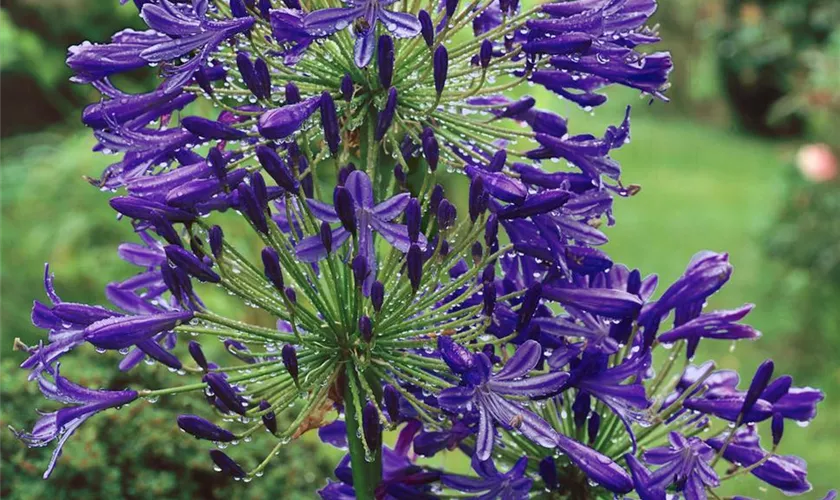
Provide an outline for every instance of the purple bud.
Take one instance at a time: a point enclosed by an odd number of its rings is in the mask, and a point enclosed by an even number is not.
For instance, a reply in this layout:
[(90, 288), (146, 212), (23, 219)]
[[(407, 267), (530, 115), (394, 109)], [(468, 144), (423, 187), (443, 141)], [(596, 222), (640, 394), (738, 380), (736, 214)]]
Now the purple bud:
[(290, 193), (296, 193), (299, 187), (299, 183), (294, 177), (284, 161), (277, 153), (274, 149), (263, 145), (256, 146), (256, 154), (260, 163), (266, 171), (279, 186)]
[(781, 441), (783, 435), (784, 429), (784, 418), (781, 413), (777, 412), (773, 414), (771, 422), (771, 429), (773, 444), (774, 447), (777, 447)]
[(201, 417), (189, 414), (177, 416), (177, 424), (181, 429), (197, 438), (218, 442), (229, 442), (235, 440), (236, 436), (229, 431), (216, 425)]
[(399, 400), (400, 396), (395, 387), (390, 384), (385, 384), (383, 391), (383, 398), (385, 407), (392, 423), (400, 422), (399, 405)]
[(490, 264), (486, 266), (482, 272), (482, 282), (487, 283), (491, 283), (495, 281), (495, 276), (496, 270), (494, 264)]
[(247, 133), (216, 121), (196, 116), (189, 116), (181, 119), (181, 125), (188, 131), (195, 135), (204, 139), (221, 140), (238, 140), (247, 137)]
[(525, 327), (529, 325), (530, 321), (540, 302), (542, 291), (542, 284), (538, 282), (530, 286), (524, 296), (521, 305), (516, 329), (519, 332), (523, 331)]
[(191, 357), (195, 360), (196, 364), (204, 370), (208, 370), (208, 364), (207, 360), (199, 343), (195, 341), (190, 341), (188, 345), (188, 350)]
[(283, 363), (288, 372), (296, 383), (298, 380), (299, 371), (297, 355), (295, 348), (291, 344), (287, 344), (282, 347), (281, 355)]
[(769, 383), (774, 371), (774, 365), (773, 360), (766, 360), (758, 367), (745, 396), (743, 405), (740, 412), (739, 417), (742, 417), (751, 411), (754, 405), (758, 400)]
[(270, 20), (270, 10), (272, 9), (271, 0), (258, 0), (258, 8), (261, 15), (265, 20)]
[(399, 163), (394, 166), (394, 176), (397, 183), (401, 188), (405, 189), (406, 185), (407, 177), (402, 167)]
[(321, 96), (320, 103), (321, 115), (321, 119), (324, 132), (324, 137), (332, 155), (337, 155), (340, 139), (340, 131), (335, 104), (329, 92), (324, 91)]
[(298, 171), (301, 178), (300, 182), (305, 195), (308, 198), (312, 198), (314, 191), (314, 184), (313, 175), (304, 175), (308, 168), (308, 162), (305, 156), (301, 155), (298, 160)]
[(500, 172), (503, 168), (507, 160), (507, 154), (506, 150), (502, 149), (495, 153), (488, 165), (487, 164), (486, 170), (490, 172)]
[(351, 267), (354, 275), (355, 285), (360, 288), (367, 277), (370, 273), (370, 269), (367, 261), (364, 256), (358, 255), (351, 261)]
[(364, 341), (369, 343), (372, 339), (373, 335), (373, 326), (371, 320), (368, 316), (364, 315), (358, 320), (358, 324), (359, 332), (361, 337)]
[(568, 191), (556, 189), (558, 190), (546, 190), (536, 194), (529, 195), (523, 203), (519, 205), (509, 205), (497, 212), (499, 217), (504, 220), (521, 219), (554, 211), (564, 205), (570, 197), (570, 193)]
[[(337, 175), (337, 186), (344, 186), (349, 175), (355, 168), (353, 164), (351, 163), (346, 166), (339, 169)], [(353, 169), (349, 168), (353, 166)]]
[(268, 199), (268, 193), (264, 178), (262, 176), (259, 172), (254, 172), (250, 178), (250, 185), (256, 200), (259, 207), (263, 208), (267, 207)]
[(346, 73), (342, 79), (340, 86), (340, 89), (343, 97), (346, 102), (351, 102), (353, 97), (354, 91), (354, 83), (352, 77), (349, 73)]
[(442, 199), (438, 207), (437, 212), (438, 225), (441, 230), (445, 230), (453, 225), (455, 221), (457, 213), (455, 206), (451, 204), (447, 199)]
[(439, 45), (434, 53), (433, 60), (433, 71), (434, 83), (437, 94), (439, 95), (443, 92), (448, 72), (449, 58), (447, 49), (443, 45)]
[(227, 160), (219, 149), (214, 147), (209, 150), (206, 161), (213, 172), (214, 176), (224, 184), (227, 174), (226, 166), (227, 164)]
[(237, 189), (240, 202), (240, 207), (249, 220), (253, 223), (257, 230), (264, 234), (268, 234), (268, 224), (265, 212), (264, 207), (260, 205), (253, 191), (250, 187), (243, 183)]
[(258, 132), (264, 137), (270, 139), (283, 139), (291, 135), (302, 127), (304, 123), (314, 112), (322, 101), (320, 97), (311, 97), (296, 103), (270, 109), (261, 114), (258, 120)]
[(286, 287), (284, 291), (285, 295), (291, 304), (296, 304), (297, 300), (297, 296), (295, 290), (291, 287)]
[(487, 210), (487, 195), (484, 188), (484, 181), (482, 176), (477, 176), (472, 179), (470, 186), (468, 198), (469, 204), (469, 214), (472, 222), (476, 222), (479, 216), (480, 216)]
[(381, 444), (381, 426), (379, 420), (379, 415), (375, 405), (371, 402), (368, 401), (362, 412), (362, 422), (364, 438), (370, 450), (378, 450)]
[(373, 283), (371, 288), (370, 299), (375, 312), (379, 313), (381, 309), (384, 302), (384, 292), (385, 294), (384, 285), (378, 280)]
[(579, 390), (572, 405), (573, 419), (576, 428), (581, 428), (584, 424), (590, 412), (591, 406), (591, 399), (588, 393)]
[(220, 276), (216, 273), (206, 264), (192, 253), (176, 245), (169, 245), (165, 247), (165, 253), (168, 259), (174, 266), (179, 268), (188, 274), (195, 277), (201, 281), (215, 283), (221, 282)]
[(384, 109), (379, 113), (375, 130), (374, 139), (378, 141), (382, 140), (390, 127), (394, 117), (398, 101), (396, 88), (392, 87), (389, 90), (388, 97)]
[(480, 47), (479, 56), (479, 64), (483, 69), (487, 69), (491, 61), (493, 50), (493, 43), (489, 40), (485, 39), (482, 43)]
[(377, 61), (379, 73), (379, 79), (383, 88), (388, 88), (391, 86), (394, 66), (394, 46), (393, 39), (387, 35), (381, 35), (378, 40)]
[(437, 171), (439, 160), (439, 145), (432, 129), (428, 127), (424, 129), (422, 139), (422, 148), (424, 156), (432, 172)]
[(601, 418), (598, 412), (592, 412), (590, 415), (587, 426), (588, 441), (590, 445), (594, 443), (597, 438), (600, 428)]
[(438, 183), (433, 189), (430, 196), (429, 207), (429, 212), (436, 215), (440, 204), (444, 197), (444, 191), (443, 187)]
[(438, 349), (444, 362), (456, 373), (463, 374), (471, 370), (475, 364), (475, 359), (472, 353), (464, 347), (457, 343), (447, 336), (438, 336)]
[(283, 3), (290, 9), (297, 10), (301, 10), (302, 8), (301, 4), (299, 0), (283, 0)]
[(627, 286), (626, 288), (628, 293), (639, 294), (641, 289), (642, 283), (641, 273), (638, 269), (634, 269), (629, 275), (627, 281)]
[(328, 222), (322, 222), (320, 228), (320, 239), (328, 254), (332, 252), (332, 230)]
[(554, 286), (543, 286), (543, 297), (549, 300), (584, 310), (597, 315), (618, 319), (635, 316), (642, 307), (642, 302), (638, 296), (618, 290), (602, 288), (569, 288)]
[(260, 89), (255, 70), (254, 65), (247, 54), (243, 52), (239, 52), (236, 57), (236, 64), (240, 74), (247, 88), (257, 97), (262, 97), (258, 94)]
[(159, 215), (156, 215), (152, 222), (156, 232), (168, 242), (168, 243), (181, 246), (182, 242), (180, 237), (171, 222)]
[(483, 247), (480, 242), (474, 242), (471, 249), (471, 253), (473, 260), (476, 264), (480, 262), (482, 258), (483, 254)]
[(530, 96), (526, 96), (509, 105), (497, 118), (515, 118), (534, 107), (536, 102), (534, 98)]
[(203, 381), (207, 384), (214, 394), (217, 397), (232, 411), (244, 416), (246, 410), (240, 397), (233, 388), (227, 381), (222, 374), (215, 372), (204, 374)]
[(445, 6), (446, 14), (447, 18), (451, 18), (453, 16), (457, 9), (458, 5), (458, 0), (446, 0), (445, 2)]
[(444, 239), (441, 243), (440, 246), (440, 254), (443, 258), (444, 257), (448, 256), (451, 250), (449, 241)]
[(489, 343), (482, 346), (482, 352), (491, 362), (491, 364), (495, 364), (501, 362), (501, 358), (495, 354), (495, 346)]
[(277, 430), (277, 425), (276, 416), (274, 411), (266, 411), (271, 409), (271, 405), (265, 400), (261, 400), (259, 404), (259, 410), (266, 412), (262, 416), (262, 421), (264, 425), (272, 434), (276, 434)]
[(492, 316), (495, 308), (496, 303), (497, 293), (495, 285), (491, 282), (485, 282), (483, 286), (483, 311), (484, 315), (488, 316)]
[(356, 223), (355, 204), (349, 191), (344, 186), (337, 186), (334, 191), (334, 205), (338, 216), (344, 228), (351, 233), (355, 235), (357, 227)]
[(117, 197), (112, 198), (109, 203), (114, 210), (130, 218), (145, 221), (151, 221), (158, 215), (163, 217), (173, 222), (191, 222), (196, 219), (193, 214), (184, 210), (146, 199), (130, 196)]
[(421, 27), (421, 33), (424, 40), (428, 47), (430, 47), (434, 44), (435, 32), (434, 25), (430, 15), (426, 10), (420, 10), (418, 14), (418, 19), (420, 23)]
[(485, 227), (485, 245), (490, 249), (494, 249), (498, 244), (498, 229), (499, 227), (498, 218), (495, 214), (491, 214), (488, 218)]
[(256, 96), (261, 99), (268, 99), (271, 95), (271, 77), (270, 72), (266, 63), (263, 59), (257, 58), (254, 63), (254, 69), (258, 87), (257, 87), (259, 95)]
[(559, 482), (557, 468), (554, 458), (549, 456), (542, 459), (539, 464), (538, 471), (547, 489), (552, 490), (557, 489)]
[(301, 99), (300, 92), (297, 86), (292, 82), (288, 82), (285, 87), (285, 101), (287, 105), (292, 105), (300, 103)]
[(214, 225), (209, 229), (208, 234), (208, 238), (212, 254), (217, 259), (219, 259), (222, 253), (223, 249), (223, 243), (224, 237), (223, 232), (220, 226)]
[(271, 247), (265, 247), (261, 253), (265, 276), (275, 287), (277, 290), (282, 292), (284, 289), (284, 281), (281, 267), (279, 261), (279, 256), (275, 249)]
[(422, 252), (419, 246), (415, 244), (412, 244), (407, 254), (407, 274), (413, 290), (416, 292), (419, 288), (423, 270), (423, 259)]
[(420, 204), (418, 198), (411, 198), (405, 209), (405, 222), (409, 239), (413, 243), (418, 242), (421, 226), (422, 217)]
[[(222, 472), (235, 478), (242, 478), (247, 475), (243, 468), (223, 452), (217, 449), (214, 449), (209, 452), (211, 458), (215, 464)], [(231, 6), (233, 6), (235, 1), (241, 2), (241, 0), (231, 0)]]
[(247, 8), (243, 0), (230, 0), (229, 4), (232, 16), (236, 18), (240, 18), (249, 17), (250, 14), (248, 13)]

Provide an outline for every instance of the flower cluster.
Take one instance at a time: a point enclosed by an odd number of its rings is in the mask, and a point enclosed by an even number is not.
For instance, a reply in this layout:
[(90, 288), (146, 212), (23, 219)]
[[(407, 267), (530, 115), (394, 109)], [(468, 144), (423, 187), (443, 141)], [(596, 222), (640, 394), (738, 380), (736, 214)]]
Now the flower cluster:
[[(72, 406), (42, 416), (31, 432), (17, 432), (30, 447), (58, 440), (48, 476), (69, 435), (95, 413), (146, 399), (196, 392), (204, 396), (215, 418), (181, 414), (176, 423), (184, 432), (215, 444), (209, 454), (217, 469), (244, 481), (260, 475), (274, 454), (259, 464), (240, 464), (221, 448), (267, 432), (279, 447), (315, 428), (325, 442), (350, 450), (321, 494), (323, 498), (430, 498), (464, 493), (485, 498), (526, 498), (534, 491), (549, 491), (554, 499), (616, 496), (704, 498), (724, 481), (748, 473), (790, 494), (809, 490), (802, 459), (776, 454), (786, 421), (810, 422), (823, 393), (774, 376), (772, 362), (763, 363), (744, 391), (734, 373), (691, 363), (701, 339), (735, 341), (760, 335), (741, 321), (753, 307), (706, 312), (703, 305), (731, 277), (728, 255), (702, 251), (690, 262), (683, 276), (654, 299), (657, 279), (613, 262), (599, 247), (608, 240), (600, 225), (613, 223), (612, 199), (635, 194), (637, 187), (623, 185), (611, 151), (629, 142), (629, 115), (599, 136), (570, 134), (565, 118), (538, 107), (535, 97), (507, 95), (532, 84), (588, 110), (607, 101), (600, 89), (616, 83), (664, 100), (671, 60), (667, 53), (644, 50), (658, 35), (644, 25), (656, 7), (655, 0), (574, 0), (523, 6), (516, 0), (422, 2), (402, 0), (134, 0), (147, 29), (119, 31), (108, 43), (74, 45), (67, 58), (76, 80), (99, 89), (103, 99), (84, 110), (82, 121), (94, 131), (100, 152), (122, 155), (92, 184), (116, 194), (110, 203), (142, 241), (121, 245), (119, 255), (142, 271), (106, 288), (111, 308), (62, 302), (46, 272), (47, 304), (36, 301), (31, 319), (50, 334), (22, 363), (47, 397)], [(86, 344), (123, 355), (118, 368), (129, 371), (144, 359), (196, 380), (171, 387), (110, 391), (81, 388), (59, 375), (59, 360)], [(216, 314), (199, 297), (206, 287), (216, 287), (274, 317), (277, 325), (252, 324)], [(163, 80), (149, 93), (127, 94), (111, 81), (115, 75), (154, 66)], [(457, 449), (470, 457), (475, 477), (417, 464), (417, 458)], [(258, 253), (228, 237), (236, 222), (251, 228)], [(468, 177), (470, 190), (457, 198), (441, 184), (454, 174)], [(756, 423), (771, 420), (773, 447), (760, 447)], [(383, 429), (402, 429), (393, 449), (383, 444)], [(281, 411), (293, 414), (289, 427), (277, 426)], [(734, 466), (724, 476), (716, 466), (721, 459)], [(545, 168), (562, 159), (568, 168)], [(668, 347), (664, 360), (652, 353)]]

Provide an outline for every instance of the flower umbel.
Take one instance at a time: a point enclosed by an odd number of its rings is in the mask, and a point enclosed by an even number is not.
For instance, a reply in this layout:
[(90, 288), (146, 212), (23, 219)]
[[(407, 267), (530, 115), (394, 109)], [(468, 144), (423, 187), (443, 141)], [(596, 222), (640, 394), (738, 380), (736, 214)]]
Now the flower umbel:
[[(823, 393), (793, 386), (789, 376), (773, 377), (773, 363), (762, 364), (746, 392), (737, 390), (737, 376), (708, 364), (673, 372), (678, 357), (694, 358), (701, 340), (755, 339), (760, 333), (741, 322), (753, 306), (704, 313), (705, 300), (724, 285), (733, 271), (726, 254), (700, 252), (681, 277), (655, 300), (656, 278), (613, 262), (599, 247), (608, 241), (602, 223), (613, 224), (613, 198), (635, 195), (639, 188), (622, 184), (620, 165), (609, 154), (630, 141), (630, 109), (600, 136), (570, 134), (568, 121), (541, 106), (538, 97), (510, 97), (522, 84), (534, 84), (588, 110), (607, 101), (601, 89), (617, 83), (664, 101), (672, 62), (668, 53), (645, 50), (659, 38), (645, 23), (656, 8), (655, 0), (575, 0), (524, 6), (510, 0), (423, 2), (368, 0), (301, 2), (297, 0), (149, 0), (134, 2), (148, 30), (118, 32), (108, 43), (73, 46), (67, 59), (77, 82), (93, 85), (103, 96), (82, 113), (102, 152), (122, 154), (93, 184), (118, 193), (110, 202), (143, 242), (123, 244), (119, 255), (142, 271), (105, 289), (113, 308), (61, 302), (48, 271), (44, 282), (51, 305), (35, 302), (31, 320), (49, 334), (22, 363), (47, 397), (74, 406), (43, 415), (31, 432), (16, 433), (30, 447), (59, 439), (48, 474), (71, 432), (97, 412), (151, 398), (195, 393), (206, 400), (214, 417), (189, 414), (172, 419), (185, 432), (207, 442), (215, 469), (245, 481), (261, 475), (275, 453), (259, 464), (241, 463), (220, 448), (259, 436), (281, 447), (315, 428), (324, 441), (349, 451), (320, 495), (324, 498), (434, 498), (468, 493), (484, 498), (522, 498), (547, 490), (552, 498), (602, 498), (631, 494), (647, 500), (672, 494), (701, 499), (727, 480), (748, 472), (789, 494), (808, 490), (802, 459), (776, 455), (786, 420), (810, 421)], [(79, 387), (60, 376), (58, 363), (86, 344), (124, 355), (117, 368), (128, 371), (145, 359), (194, 380), (165, 387), (103, 392)], [(214, 286), (274, 320), (260, 325), (220, 315), (199, 298)], [(144, 94), (128, 94), (111, 83), (111, 75), (156, 66), (162, 82)], [(418, 464), (415, 458), (457, 449), (469, 456), (477, 478)], [(774, 449), (764, 452), (754, 434), (754, 422), (772, 420)], [(461, 175), (470, 182), (463, 195), (444, 189), (447, 177)], [(393, 448), (383, 443), (383, 429), (402, 429)], [(725, 475), (714, 469), (720, 458), (740, 466)], [(654, 349), (671, 348), (663, 363), (654, 366)], [(550, 170), (548, 163), (563, 158), (568, 166)]]

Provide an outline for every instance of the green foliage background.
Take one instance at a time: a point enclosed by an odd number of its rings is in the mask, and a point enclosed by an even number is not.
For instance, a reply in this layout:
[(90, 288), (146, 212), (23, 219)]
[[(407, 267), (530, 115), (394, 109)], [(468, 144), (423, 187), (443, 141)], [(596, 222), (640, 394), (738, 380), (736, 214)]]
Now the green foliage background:
[[(2, 280), (0, 361), (0, 445), (2, 449), (0, 496), (14, 498), (312, 498), (340, 456), (311, 436), (286, 446), (262, 477), (245, 486), (213, 472), (207, 454), (208, 446), (181, 433), (173, 422), (178, 413), (206, 411), (203, 399), (175, 398), (140, 404), (100, 416), (83, 426), (68, 444), (50, 481), (40, 479), (52, 449), (28, 450), (15, 440), (7, 427), (28, 428), (36, 420), (35, 408), (51, 409), (16, 366), (24, 356), (11, 350), (15, 336), (32, 345), (42, 336), (28, 321), (32, 299), (44, 299), (42, 287), (43, 262), (51, 262), (59, 294), (67, 301), (104, 302), (103, 285), (136, 272), (116, 257), (115, 245), (133, 238), (128, 223), (116, 220), (107, 204), (108, 196), (83, 181), (82, 175), (96, 175), (114, 158), (92, 153), (93, 140), (78, 122), (78, 105), (96, 98), (86, 90), (65, 84), (68, 74), (63, 65), (65, 46), (86, 39), (102, 40), (134, 18), (134, 6), (118, 7), (116, 0), (64, 0), (53, 2), (21, 0), (0, 12), (0, 67), (3, 84), (3, 133), (17, 132), (2, 143), (2, 228), (0, 242)], [(632, 92), (614, 92), (612, 103), (591, 116), (548, 94), (540, 97), (558, 113), (571, 116), (571, 129), (599, 133), (622, 117), (622, 103), (634, 101), (633, 142), (615, 155), (623, 164), (626, 182), (643, 185), (640, 195), (616, 204), (617, 225), (606, 230), (611, 239), (607, 250), (617, 261), (659, 274), (664, 284), (678, 277), (693, 253), (701, 249), (728, 250), (736, 269), (732, 282), (710, 305), (731, 308), (747, 301), (759, 304), (750, 319), (765, 334), (762, 340), (730, 350), (730, 344), (706, 346), (697, 359), (713, 358), (748, 375), (765, 357), (774, 357), (780, 370), (792, 372), (798, 385), (820, 386), (828, 393), (819, 417), (808, 429), (789, 428), (781, 452), (807, 457), (814, 491), (805, 498), (819, 498), (836, 483), (836, 444), (840, 435), (840, 422), (833, 417), (840, 408), (840, 366), (835, 359), (840, 325), (821, 314), (808, 332), (802, 329), (805, 305), (818, 312), (837, 310), (835, 299), (803, 293), (814, 289), (810, 276), (790, 272), (766, 256), (767, 234), (777, 235), (776, 215), (785, 207), (795, 142), (751, 138), (728, 124), (716, 68), (713, 37), (715, 2), (664, 0), (659, 22), (681, 27), (663, 31), (667, 46), (676, 50), (677, 65), (673, 104), (647, 106)], [(142, 365), (128, 375), (116, 372), (117, 356), (95, 354), (92, 350), (73, 353), (61, 369), (86, 385), (119, 388), (131, 385), (157, 386), (176, 375)], [(270, 320), (222, 294), (210, 294), (207, 301), (226, 314), (270, 325)], [(781, 498), (750, 477), (730, 486), (729, 492), (761, 498)], [(238, 460), (254, 465), (268, 452), (267, 442), (256, 441), (230, 451)], [(24, 75), (38, 98), (10, 103), (5, 84)], [(465, 467), (458, 457), (443, 458), (448, 466)], [(34, 118), (54, 115), (59, 118), (37, 122)], [(45, 103), (51, 112), (38, 115)]]

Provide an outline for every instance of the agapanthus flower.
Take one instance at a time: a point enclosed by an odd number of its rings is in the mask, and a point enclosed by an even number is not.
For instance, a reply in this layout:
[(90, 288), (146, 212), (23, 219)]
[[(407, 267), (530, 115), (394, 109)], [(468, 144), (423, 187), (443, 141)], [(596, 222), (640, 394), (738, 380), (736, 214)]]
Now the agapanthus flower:
[[(737, 374), (707, 364), (689, 365), (673, 378), (677, 357), (695, 358), (703, 342), (758, 338), (758, 331), (741, 322), (753, 306), (704, 312), (705, 302), (727, 282), (733, 269), (726, 253), (700, 252), (677, 281), (655, 298), (657, 278), (619, 264), (605, 252), (616, 197), (631, 197), (640, 187), (625, 184), (614, 151), (630, 142), (630, 108), (601, 134), (580, 134), (541, 97), (514, 92), (531, 82), (586, 110), (606, 102), (605, 86), (622, 85), (666, 101), (671, 55), (647, 49), (660, 38), (647, 24), (656, 7), (655, 0), (577, 0), (525, 6), (511, 0), (477, 3), (334, 0), (313, 4), (296, 0), (134, 1), (148, 29), (120, 31), (108, 41), (71, 46), (67, 60), (76, 82), (89, 84), (103, 95), (82, 113), (82, 122), (94, 131), (97, 152), (119, 155), (92, 184), (114, 194), (109, 204), (141, 240), (120, 245), (118, 256), (141, 269), (136, 275), (109, 283), (105, 292), (113, 307), (62, 302), (46, 274), (47, 303), (35, 302), (31, 320), (48, 334), (21, 362), (48, 398), (75, 405), (43, 416), (31, 433), (17, 433), (31, 447), (59, 439), (57, 455), (74, 429), (95, 413), (153, 398), (195, 395), (214, 410), (210, 419), (191, 413), (172, 417), (172, 425), (208, 443), (208, 465), (238, 480), (259, 477), (272, 460), (249, 464), (221, 447), (259, 435), (281, 447), (318, 428), (323, 441), (349, 450), (320, 494), (325, 498), (433, 498), (457, 491), (489, 498), (525, 498), (546, 488), (558, 498), (702, 496), (738, 473), (720, 477), (712, 467), (720, 459), (751, 465), (742, 469), (789, 493), (807, 490), (803, 463), (777, 454), (787, 420), (813, 420), (822, 392), (797, 387), (770, 362), (761, 365), (745, 390), (739, 390)], [(161, 387), (102, 391), (77, 387), (59, 375), (58, 366), (87, 344), (114, 357), (116, 370), (159, 364), (191, 380)], [(468, 455), (478, 478), (418, 464), (416, 457), (448, 452)], [(158, 68), (159, 84), (134, 95), (119, 88), (115, 76), (146, 67)], [(242, 309), (257, 308), (262, 314), (228, 317), (200, 298), (209, 287), (223, 288)], [(770, 420), (774, 450), (768, 455), (748, 438), (752, 422)], [(448, 179), (460, 175), (470, 183), (460, 194)], [(382, 432), (402, 428), (392, 448)], [(257, 324), (239, 318), (271, 316), (276, 322)]]

